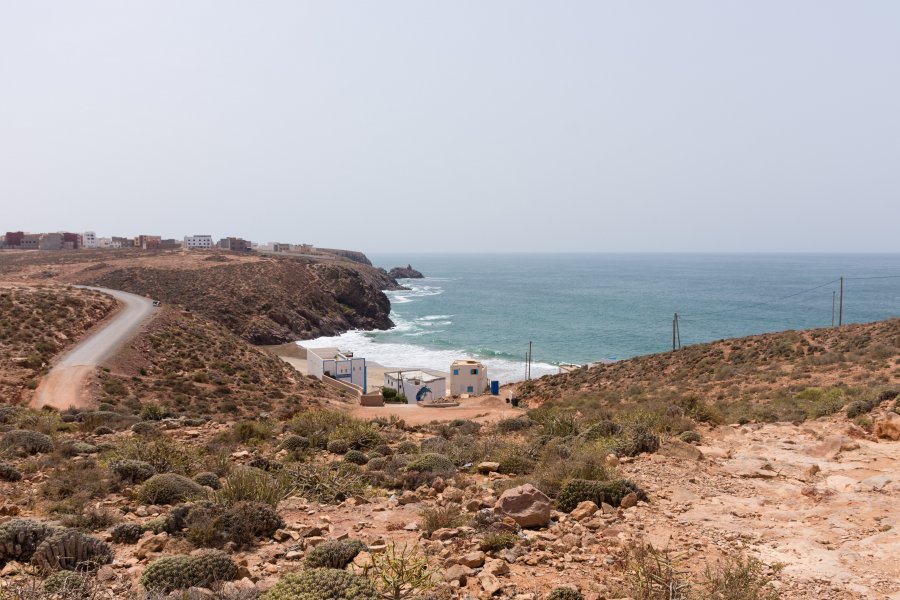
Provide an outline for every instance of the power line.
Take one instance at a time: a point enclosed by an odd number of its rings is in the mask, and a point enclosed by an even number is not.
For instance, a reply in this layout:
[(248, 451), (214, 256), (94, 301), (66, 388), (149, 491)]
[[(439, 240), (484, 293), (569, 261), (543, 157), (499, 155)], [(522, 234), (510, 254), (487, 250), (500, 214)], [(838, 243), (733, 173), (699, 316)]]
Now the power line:
[(846, 277), (845, 280), (866, 280), (887, 279), (891, 279), (900, 278), (900, 275), (890, 275), (886, 276), (881, 276), (859, 277)]
[[(781, 301), (795, 297), (827, 286), (839, 282), (841, 278), (838, 278), (816, 286), (811, 288), (806, 289), (777, 298), (758, 302), (744, 306), (716, 311), (710, 311), (686, 315), (687, 317), (694, 318), (699, 316), (714, 315), (740, 311)], [(685, 315), (679, 314), (679, 320), (685, 320)]]

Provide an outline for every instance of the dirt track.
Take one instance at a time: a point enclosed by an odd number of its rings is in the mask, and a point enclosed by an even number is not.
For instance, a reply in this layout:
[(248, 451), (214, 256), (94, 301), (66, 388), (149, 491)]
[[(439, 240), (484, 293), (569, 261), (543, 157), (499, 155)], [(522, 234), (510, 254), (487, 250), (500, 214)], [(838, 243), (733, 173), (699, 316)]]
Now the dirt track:
[(132, 337), (154, 314), (154, 308), (150, 299), (120, 291), (101, 288), (89, 288), (111, 295), (122, 305), (122, 309), (101, 327), (61, 357), (37, 388), (32, 403), (33, 407), (38, 408), (48, 405), (62, 410), (72, 407), (85, 407), (90, 403), (90, 399), (85, 392), (88, 379), (95, 369), (113, 354), (118, 348)]

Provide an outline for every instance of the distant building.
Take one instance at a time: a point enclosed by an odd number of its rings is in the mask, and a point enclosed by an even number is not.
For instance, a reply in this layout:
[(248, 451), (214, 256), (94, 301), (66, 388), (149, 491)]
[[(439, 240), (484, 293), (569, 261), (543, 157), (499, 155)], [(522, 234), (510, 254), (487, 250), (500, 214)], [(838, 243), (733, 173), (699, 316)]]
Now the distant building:
[(271, 243), (273, 252), (291, 252), (291, 244), (285, 243)]
[(450, 393), (453, 397), (465, 394), (479, 395), (485, 392), (488, 388), (487, 370), (483, 364), (474, 360), (465, 359), (454, 361), (451, 366)]
[(62, 248), (72, 250), (77, 249), (81, 246), (79, 244), (80, 234), (74, 233), (65, 232), (61, 234), (62, 236)]
[(160, 242), (160, 249), (176, 249), (181, 248), (182, 242), (178, 240), (172, 239), (162, 239)]
[(245, 252), (253, 250), (251, 242), (241, 238), (231, 237), (224, 238), (219, 241), (218, 246), (221, 249), (239, 252)]
[(365, 358), (355, 357), (350, 353), (342, 353), (338, 348), (309, 348), (307, 352), (307, 365), (309, 375), (322, 379), (329, 377), (356, 385), (365, 391), (367, 384), (367, 374)]
[(91, 231), (81, 233), (81, 247), (86, 248), (98, 248), (98, 243), (97, 238), (95, 232)]
[(184, 239), (183, 247), (187, 249), (209, 249), (213, 248), (213, 241), (211, 235), (194, 235), (192, 236), (185, 236)]
[(41, 240), (41, 234), (32, 234), (26, 233), (22, 238), (20, 248), (25, 249), (39, 249)]
[(161, 236), (143, 235), (139, 235), (135, 243), (136, 247), (146, 250), (155, 250), (160, 249), (161, 243)]
[(7, 248), (13, 248), (15, 249), (22, 248), (23, 238), (24, 240), (25, 233), (21, 231), (16, 232), (6, 232), (5, 236), (5, 243)]
[(38, 248), (41, 250), (61, 250), (63, 247), (63, 234), (59, 233), (48, 233), (38, 236)]
[(110, 248), (133, 248), (135, 243), (134, 238), (127, 237), (113, 236), (111, 240)]
[(446, 378), (419, 370), (410, 370), (385, 373), (384, 378), (384, 387), (393, 389), (406, 398), (408, 404), (415, 404), (419, 402), (446, 397)]

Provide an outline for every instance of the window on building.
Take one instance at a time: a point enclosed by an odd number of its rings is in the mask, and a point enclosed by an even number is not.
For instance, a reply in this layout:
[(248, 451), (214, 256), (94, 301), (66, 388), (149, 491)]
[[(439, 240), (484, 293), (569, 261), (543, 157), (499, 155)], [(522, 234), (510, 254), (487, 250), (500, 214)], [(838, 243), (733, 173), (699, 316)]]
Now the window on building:
[(478, 369), (471, 369), (471, 374), (474, 375), (478, 375)]
[(467, 389), (467, 393), (474, 393), (474, 389), (473, 386), (468, 386)]
[(459, 369), (454, 369), (453, 372), (454, 375), (459, 375)]

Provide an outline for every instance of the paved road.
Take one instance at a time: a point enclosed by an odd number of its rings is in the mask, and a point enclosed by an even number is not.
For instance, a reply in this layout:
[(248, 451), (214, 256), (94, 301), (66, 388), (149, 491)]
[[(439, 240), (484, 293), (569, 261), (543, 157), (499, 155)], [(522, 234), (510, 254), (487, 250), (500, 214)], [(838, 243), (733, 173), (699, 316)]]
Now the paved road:
[(132, 338), (154, 314), (155, 310), (151, 300), (144, 297), (120, 291), (103, 288), (85, 288), (102, 292), (111, 295), (120, 302), (123, 308), (103, 326), (66, 353), (51, 369), (47, 376), (43, 378), (35, 393), (32, 403), (34, 407), (49, 405), (62, 410), (72, 407), (85, 407), (91, 402), (85, 389), (88, 379), (95, 369), (114, 354), (118, 348)]

